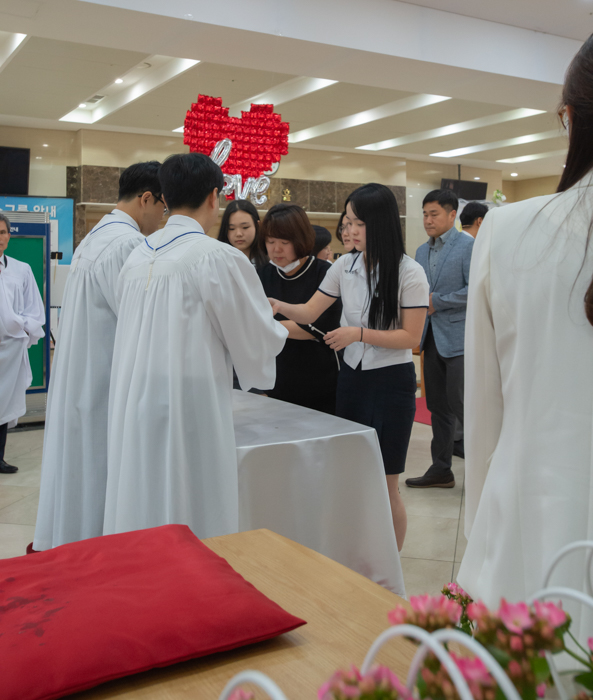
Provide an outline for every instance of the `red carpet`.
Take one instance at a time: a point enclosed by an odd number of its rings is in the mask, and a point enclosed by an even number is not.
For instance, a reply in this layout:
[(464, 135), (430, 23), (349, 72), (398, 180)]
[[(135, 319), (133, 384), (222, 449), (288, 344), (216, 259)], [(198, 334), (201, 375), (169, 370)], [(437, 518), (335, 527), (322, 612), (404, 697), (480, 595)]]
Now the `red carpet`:
[(431, 425), (431, 414), (427, 408), (426, 403), (426, 397), (417, 397), (416, 400), (416, 407), (415, 422), (419, 422), (424, 424)]

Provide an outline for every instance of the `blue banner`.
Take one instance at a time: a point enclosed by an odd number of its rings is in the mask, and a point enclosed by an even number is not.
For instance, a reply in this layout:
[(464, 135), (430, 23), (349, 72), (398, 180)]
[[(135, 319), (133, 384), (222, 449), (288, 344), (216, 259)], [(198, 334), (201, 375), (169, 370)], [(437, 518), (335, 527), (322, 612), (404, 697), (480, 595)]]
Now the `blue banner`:
[[(12, 212), (27, 212), (32, 213), (49, 212), (52, 229), (51, 251), (60, 251), (63, 255), (58, 264), (70, 264), (73, 253), (73, 233), (74, 211), (74, 202), (71, 198), (15, 196), (0, 196), (0, 210), (4, 212), (9, 219)], [(53, 234), (57, 224), (57, 239)]]

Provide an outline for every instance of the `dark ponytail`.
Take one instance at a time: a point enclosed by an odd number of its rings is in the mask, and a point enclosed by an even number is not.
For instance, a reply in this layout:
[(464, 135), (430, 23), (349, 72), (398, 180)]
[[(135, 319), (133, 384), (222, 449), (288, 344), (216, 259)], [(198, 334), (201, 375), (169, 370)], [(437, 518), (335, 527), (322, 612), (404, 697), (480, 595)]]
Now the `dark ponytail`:
[[(569, 147), (565, 167), (557, 191), (564, 192), (573, 186), (593, 169), (593, 34), (587, 40), (573, 59), (567, 71), (562, 96), (563, 109), (570, 108), (571, 115), (569, 133)], [(593, 278), (584, 296), (585, 313), (589, 322), (593, 326)], [(585, 255), (591, 240), (593, 225), (593, 220), (589, 227)]]
[(365, 223), (366, 231), (366, 264), (367, 282), (370, 302), (368, 328), (387, 331), (398, 319), (399, 267), (405, 251), (398, 207), (395, 196), (389, 188), (380, 184), (370, 183), (357, 189), (349, 195), (346, 204), (350, 203), (352, 209), (357, 218)]

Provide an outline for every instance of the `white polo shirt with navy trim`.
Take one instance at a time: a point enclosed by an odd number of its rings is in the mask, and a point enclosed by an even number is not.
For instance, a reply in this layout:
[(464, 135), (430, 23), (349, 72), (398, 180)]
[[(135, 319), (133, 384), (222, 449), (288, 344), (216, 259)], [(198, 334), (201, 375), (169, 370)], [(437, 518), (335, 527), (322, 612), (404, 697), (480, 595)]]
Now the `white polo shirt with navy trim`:
[[(355, 252), (341, 256), (328, 271), (319, 288), (322, 293), (335, 298), (341, 298), (343, 307), (341, 326), (350, 326), (368, 328), (369, 301), (366, 272), (363, 254)], [(429, 298), (429, 285), (423, 268), (409, 256), (404, 255), (399, 267), (398, 318), (401, 319), (401, 309), (410, 308), (428, 308)], [(356, 341), (345, 348), (344, 360), (354, 370), (362, 360), (362, 370), (374, 369), (412, 361), (412, 350), (383, 348)], [(390, 330), (400, 328), (399, 323), (391, 326)]]

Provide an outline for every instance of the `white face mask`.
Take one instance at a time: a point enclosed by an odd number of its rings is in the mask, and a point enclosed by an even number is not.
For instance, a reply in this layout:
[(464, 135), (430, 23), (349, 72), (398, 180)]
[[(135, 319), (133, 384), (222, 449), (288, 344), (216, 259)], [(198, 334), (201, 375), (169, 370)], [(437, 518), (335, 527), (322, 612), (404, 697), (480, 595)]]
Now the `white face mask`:
[(299, 267), (301, 263), (299, 259), (296, 259), (296, 260), (283, 267), (280, 266), (271, 260), (270, 261), (271, 263), (279, 269), (286, 274), (287, 274)]

